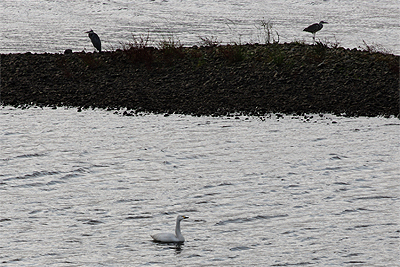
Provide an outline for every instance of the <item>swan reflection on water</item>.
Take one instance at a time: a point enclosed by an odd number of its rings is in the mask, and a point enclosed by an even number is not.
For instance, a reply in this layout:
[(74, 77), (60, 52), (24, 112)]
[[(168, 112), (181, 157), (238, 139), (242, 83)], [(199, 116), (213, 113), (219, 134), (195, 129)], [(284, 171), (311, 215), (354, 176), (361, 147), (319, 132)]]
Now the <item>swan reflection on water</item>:
[(180, 254), (182, 252), (184, 245), (184, 243), (165, 243), (154, 241), (152, 242), (156, 243), (161, 248), (163, 248), (165, 250), (175, 250), (175, 254)]

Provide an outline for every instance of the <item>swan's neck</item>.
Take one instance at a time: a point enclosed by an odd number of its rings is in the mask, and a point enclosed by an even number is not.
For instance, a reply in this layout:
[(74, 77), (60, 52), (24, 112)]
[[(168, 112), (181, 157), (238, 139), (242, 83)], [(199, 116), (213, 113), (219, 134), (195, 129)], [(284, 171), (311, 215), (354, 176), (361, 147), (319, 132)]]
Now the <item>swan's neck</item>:
[(183, 237), (181, 233), (180, 226), (180, 220), (177, 219), (176, 224), (175, 233), (177, 237), (177, 238), (181, 239), (179, 238)]

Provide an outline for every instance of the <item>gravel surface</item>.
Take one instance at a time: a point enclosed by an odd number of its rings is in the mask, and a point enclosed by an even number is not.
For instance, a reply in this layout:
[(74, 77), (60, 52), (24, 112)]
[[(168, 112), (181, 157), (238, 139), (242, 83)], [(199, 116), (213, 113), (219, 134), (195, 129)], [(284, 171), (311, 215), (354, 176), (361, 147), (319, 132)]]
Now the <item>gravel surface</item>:
[(371, 51), (350, 50), (338, 47), (330, 48), (323, 44), (309, 45), (298, 43), (289, 44), (249, 45), (232, 45), (201, 47), (179, 47), (167, 44), (161, 48), (133, 46), (112, 52), (92, 53), (79, 52), (59, 54), (1, 54), (1, 104), (19, 107), (36, 106), (64, 106), (86, 108), (129, 109), (125, 114), (132, 114), (137, 112), (170, 113), (219, 116), (234, 113), (249, 115), (263, 115), (270, 112), (290, 114), (319, 113), (329, 113), (348, 116), (399, 116), (399, 56)]

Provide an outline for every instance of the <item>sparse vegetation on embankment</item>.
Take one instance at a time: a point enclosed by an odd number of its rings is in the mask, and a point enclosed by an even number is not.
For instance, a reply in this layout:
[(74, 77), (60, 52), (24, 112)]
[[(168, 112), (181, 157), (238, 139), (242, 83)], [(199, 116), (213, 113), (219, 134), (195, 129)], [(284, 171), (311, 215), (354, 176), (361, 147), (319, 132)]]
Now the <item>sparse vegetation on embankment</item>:
[(115, 51), (99, 53), (35, 54), (1, 54), (1, 104), (23, 107), (28, 105), (47, 106), (70, 106), (82, 108), (102, 108), (115, 109), (126, 108), (132, 112), (176, 113), (198, 115), (225, 115), (229, 113), (239, 113), (249, 115), (263, 115), (270, 112), (277, 113), (330, 113), (351, 116), (399, 116), (399, 56), (374, 51), (329, 47), (325, 44), (308, 45), (296, 42), (285, 44), (276, 43), (263, 45), (254, 44), (242, 45), (222, 45), (211, 43), (203, 47), (185, 47), (173, 42), (160, 43), (158, 48), (147, 47), (141, 44), (127, 45)]

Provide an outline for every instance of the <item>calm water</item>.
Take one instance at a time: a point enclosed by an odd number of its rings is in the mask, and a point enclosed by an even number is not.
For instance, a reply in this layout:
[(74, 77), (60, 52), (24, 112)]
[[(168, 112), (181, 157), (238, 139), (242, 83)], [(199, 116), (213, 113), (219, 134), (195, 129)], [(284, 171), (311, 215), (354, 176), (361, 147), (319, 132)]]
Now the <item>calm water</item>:
[[(101, 110), (76, 112), (76, 109), (45, 109), (33, 108), (26, 110), (2, 107), (0, 113), (0, 265), (7, 266), (298, 266), (398, 266), (399, 244), (399, 140), (400, 120), (393, 118), (344, 118), (327, 115), (308, 118), (287, 116), (283, 118), (227, 117), (223, 118), (151, 115), (128, 117)], [(182, 223), (182, 231), (187, 241), (181, 246), (157, 244), (151, 241), (150, 234), (161, 231), (173, 231), (176, 214), (186, 214), (191, 218)]]
[(256, 42), (263, 43), (265, 38), (260, 25), (260, 20), (271, 21), (275, 39), (279, 33), (279, 42), (305, 41), (312, 42), (311, 34), (302, 31), (306, 26), (321, 20), (329, 22), (317, 35), (318, 39), (325, 42), (336, 43), (349, 48), (365, 47), (364, 41), (370, 46), (376, 46), (381, 49), (400, 55), (400, 39), (399, 26), (400, 8), (398, 0), (304, 0), (194, 0), (190, 1), (178, 0), (90, 0), (86, 1), (72, 0), (1, 0), (0, 5), (0, 53), (31, 52), (62, 52), (66, 49), (94, 51), (89, 39), (84, 32), (92, 29), (99, 34), (103, 42), (103, 48), (109, 50), (121, 47), (121, 43), (132, 42), (132, 35), (141, 36), (149, 34), (152, 40), (173, 38), (188, 46), (201, 43), (201, 38), (216, 39), (224, 43), (231, 42), (239, 43)]

